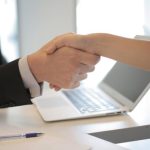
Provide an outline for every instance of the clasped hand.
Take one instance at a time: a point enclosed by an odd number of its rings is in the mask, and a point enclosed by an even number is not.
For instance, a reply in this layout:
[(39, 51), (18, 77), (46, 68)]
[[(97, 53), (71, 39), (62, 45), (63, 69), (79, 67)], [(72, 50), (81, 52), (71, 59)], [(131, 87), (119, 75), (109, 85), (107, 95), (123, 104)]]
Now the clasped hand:
[(49, 42), (45, 45), (39, 50), (32, 54), (28, 56), (28, 61), (30, 69), (36, 79), (39, 83), (44, 81), (48, 82), (51, 86), (55, 88), (55, 90), (59, 90), (59, 88), (67, 88), (65, 89), (78, 87), (80, 85), (80, 81), (87, 78), (87, 73), (93, 71), (100, 58), (100, 57), (94, 54), (87, 50), (84, 51), (76, 48), (67, 43), (69, 39), (73, 38), (74, 42), (72, 43), (77, 45), (81, 43), (82, 41), (78, 35), (72, 34), (66, 34), (64, 35), (58, 36), (58, 37)]

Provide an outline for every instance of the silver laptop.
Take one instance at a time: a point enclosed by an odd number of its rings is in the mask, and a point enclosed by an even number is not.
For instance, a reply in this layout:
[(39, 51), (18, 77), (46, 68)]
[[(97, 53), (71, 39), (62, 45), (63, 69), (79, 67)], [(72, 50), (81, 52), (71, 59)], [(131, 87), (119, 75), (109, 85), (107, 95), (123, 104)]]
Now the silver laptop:
[(124, 64), (117, 62), (104, 78), (98, 85), (97, 87), (93, 88), (89, 88), (83, 85), (76, 89), (57, 92), (54, 94), (39, 97), (32, 100), (42, 117), (46, 121), (53, 121), (73, 119), (81, 118), (96, 117), (103, 116), (114, 115), (127, 112), (133, 110), (136, 105), (137, 105), (144, 95), (148, 90), (150, 86), (150, 72), (146, 71)]

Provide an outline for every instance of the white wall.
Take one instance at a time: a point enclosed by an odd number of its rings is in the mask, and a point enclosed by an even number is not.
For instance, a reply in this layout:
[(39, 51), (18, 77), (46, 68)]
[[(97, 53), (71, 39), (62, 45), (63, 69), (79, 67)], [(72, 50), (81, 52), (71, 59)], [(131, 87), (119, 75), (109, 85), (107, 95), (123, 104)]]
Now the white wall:
[(144, 29), (145, 35), (146, 35), (150, 36), (150, 0), (144, 0), (145, 4), (145, 22)]
[(41, 47), (44, 43), (50, 40), (56, 36), (57, 35), (68, 32), (74, 32), (76, 29), (75, 25), (76, 4), (75, 0), (18, 0), (17, 2), (18, 6), (19, 24), (19, 43), (21, 54), (21, 56), (28, 54), (36, 50)]

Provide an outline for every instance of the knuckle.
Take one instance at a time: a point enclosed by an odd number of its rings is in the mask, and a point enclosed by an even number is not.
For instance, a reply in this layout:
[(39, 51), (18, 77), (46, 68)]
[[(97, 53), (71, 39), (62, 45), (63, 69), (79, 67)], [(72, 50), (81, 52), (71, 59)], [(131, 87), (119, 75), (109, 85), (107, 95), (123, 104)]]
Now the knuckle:
[(65, 88), (71, 88), (73, 86), (74, 82), (74, 75), (69, 74), (71, 75), (67, 78), (66, 77), (65, 84)]
[(72, 88), (76, 88), (80, 86), (80, 82), (75, 82), (77, 83), (73, 84), (71, 88), (74, 89)]
[(100, 58), (99, 56), (93, 55), (93, 57), (91, 59), (91, 64), (94, 65), (95, 65), (99, 62)]
[(100, 61), (100, 57), (98, 56), (96, 56), (95, 59), (95, 64), (96, 64)]
[(89, 69), (89, 72), (93, 72), (95, 70), (95, 66), (91, 66)]
[(84, 76), (84, 78), (85, 80), (88, 76), (86, 73)]
[(80, 80), (82, 80), (86, 79), (88, 75), (87, 74), (83, 74), (80, 76)]
[(93, 65), (85, 65), (83, 69), (85, 73), (89, 72), (93, 72), (95, 70), (95, 66)]

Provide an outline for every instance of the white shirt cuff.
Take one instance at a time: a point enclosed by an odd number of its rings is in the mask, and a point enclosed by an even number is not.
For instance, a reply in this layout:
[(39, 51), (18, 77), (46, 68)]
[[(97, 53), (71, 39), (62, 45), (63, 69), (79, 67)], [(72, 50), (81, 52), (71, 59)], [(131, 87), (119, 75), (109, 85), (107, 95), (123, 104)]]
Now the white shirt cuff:
[(38, 84), (38, 83), (33, 75), (30, 70), (27, 59), (27, 56), (24, 57), (19, 60), (19, 70), (24, 84), (25, 88), (29, 89), (31, 96), (32, 97), (36, 97), (41, 95), (42, 93), (42, 85)]

